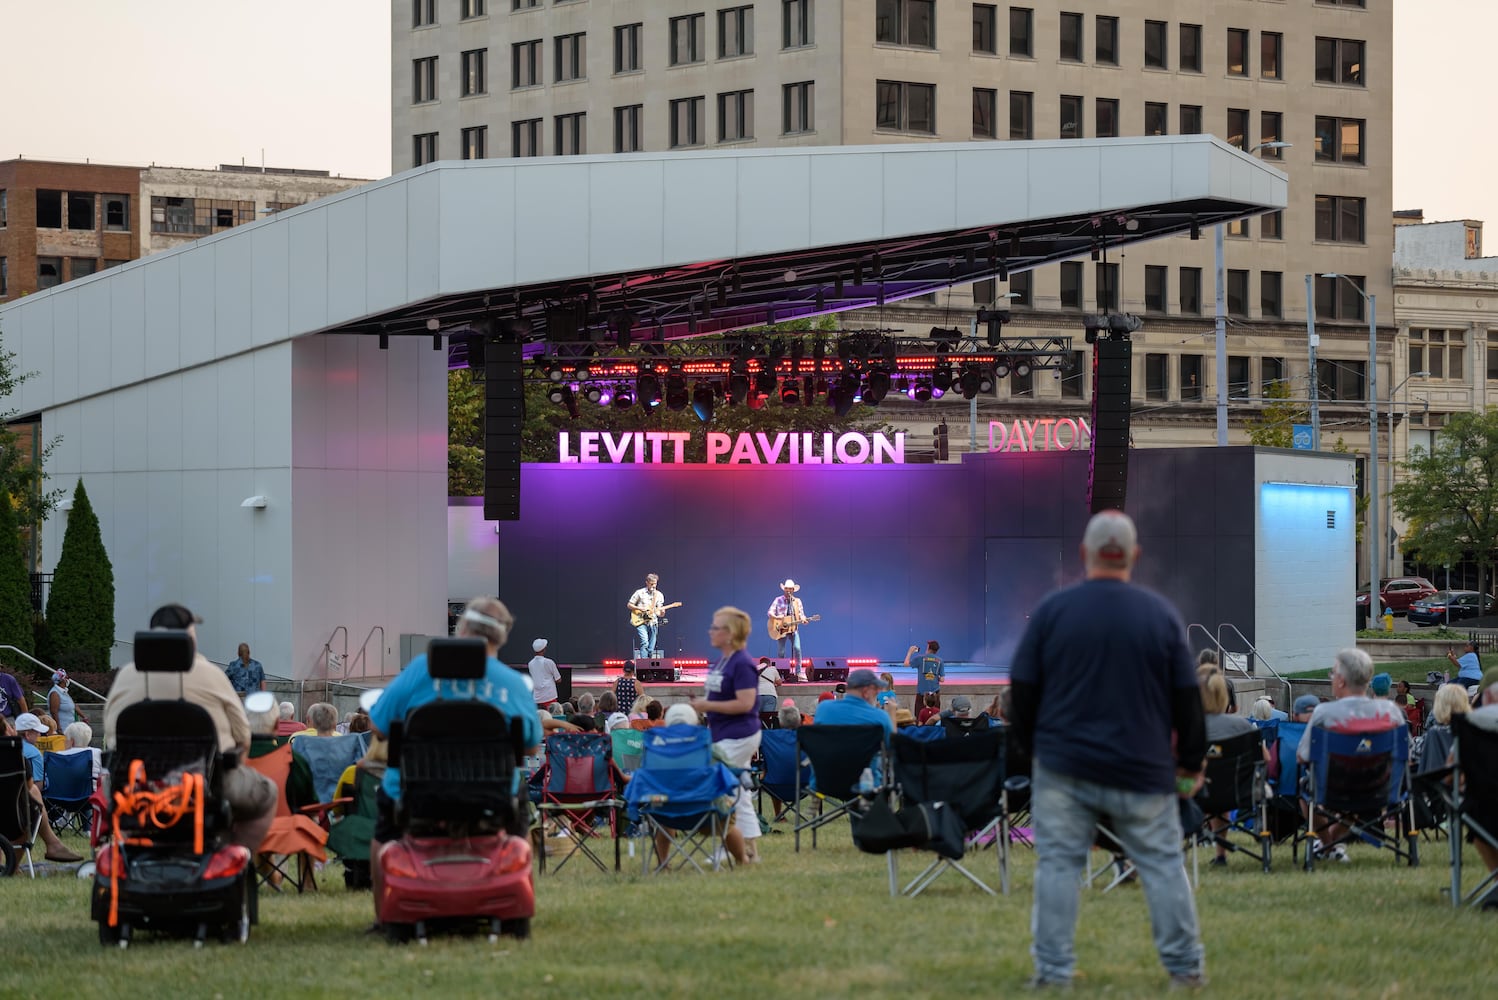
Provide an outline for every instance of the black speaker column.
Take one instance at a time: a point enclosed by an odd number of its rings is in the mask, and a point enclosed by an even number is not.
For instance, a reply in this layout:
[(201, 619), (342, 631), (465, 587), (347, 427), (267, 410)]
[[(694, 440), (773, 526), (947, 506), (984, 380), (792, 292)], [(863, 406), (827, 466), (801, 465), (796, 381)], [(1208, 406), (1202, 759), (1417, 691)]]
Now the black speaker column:
[(520, 479), (521, 439), (524, 417), (524, 390), (522, 374), (522, 345), (518, 342), (497, 343), (491, 340), (484, 347), (485, 411), (484, 519), (489, 521), (518, 520), (520, 516)]
[(1124, 339), (1100, 339), (1094, 344), (1091, 437), (1089, 468), (1089, 501), (1092, 514), (1107, 509), (1125, 509), (1130, 431), (1131, 381), (1131, 341)]

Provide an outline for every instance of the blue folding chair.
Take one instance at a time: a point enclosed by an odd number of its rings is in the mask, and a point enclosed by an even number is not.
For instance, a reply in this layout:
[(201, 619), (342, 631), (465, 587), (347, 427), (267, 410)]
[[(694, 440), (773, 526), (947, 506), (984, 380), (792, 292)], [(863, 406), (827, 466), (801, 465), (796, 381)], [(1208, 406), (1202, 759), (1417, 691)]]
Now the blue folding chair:
[(368, 750), (368, 733), (360, 733), (323, 737), (300, 734), (292, 739), (292, 751), (305, 759), (310, 769), (314, 790), (319, 802), (327, 803), (333, 800), (338, 782), (349, 766), (356, 765)]
[(43, 757), (45, 785), (43, 795), (50, 823), (54, 830), (73, 829), (82, 834), (88, 833), (91, 814), (90, 798), (94, 789), (92, 751), (85, 750), (77, 753), (45, 753)]
[(776, 818), (789, 814), (797, 825), (801, 822), (800, 802), (810, 794), (811, 773), (809, 761), (799, 753), (795, 729), (774, 729), (762, 731), (760, 749), (763, 766), (759, 789), (761, 797), (767, 794), (780, 805)]
[(724, 841), (741, 785), (732, 770), (712, 757), (710, 730), (698, 726), (680, 725), (655, 728), (647, 732), (642, 763), (626, 786), (625, 799), (630, 820), (638, 822), (653, 844), (664, 844), (664, 856), (658, 856), (652, 846), (642, 852), (644, 873), (653, 874), (673, 868), (690, 867), (701, 873), (722, 868), (728, 855)]
[(933, 742), (946, 739), (949, 731), (946, 726), (919, 725), (917, 726), (910, 726), (897, 730), (897, 734), (908, 739), (920, 742)]
[[(1338, 732), (1322, 727), (1312, 727), (1306, 787), (1309, 806), (1306, 824), (1298, 840), (1309, 841), (1328, 824), (1341, 824), (1349, 830), (1340, 840), (1358, 839), (1390, 851), (1413, 867), (1418, 865), (1418, 832), (1414, 825), (1408, 766), (1410, 741), (1408, 728), (1402, 725), (1382, 732)], [(1304, 870), (1313, 870), (1315, 853), (1306, 843)], [(1397, 827), (1392, 835), (1386, 831), (1385, 821), (1393, 819)]]

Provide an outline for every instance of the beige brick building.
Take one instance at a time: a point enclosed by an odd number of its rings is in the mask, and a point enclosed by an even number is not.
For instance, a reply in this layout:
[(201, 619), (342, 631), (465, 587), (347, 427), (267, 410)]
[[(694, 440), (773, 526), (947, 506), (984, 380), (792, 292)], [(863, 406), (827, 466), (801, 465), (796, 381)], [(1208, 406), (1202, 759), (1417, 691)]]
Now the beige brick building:
[[(392, 0), (392, 167), (396, 172), (436, 159), (616, 153), (745, 144), (763, 146), (1014, 140), (1208, 132), (1249, 150), (1267, 141), (1292, 145), (1258, 150), (1290, 177), (1290, 206), (1282, 215), (1250, 220), (1227, 234), (1225, 267), (1232, 442), (1242, 442), (1266, 385), (1283, 378), (1300, 399), (1309, 395), (1305, 277), (1333, 272), (1350, 276), (1380, 303), (1379, 395), (1386, 397), (1394, 339), (1391, 261), (1392, 0), (1076, 0), (999, 4), (946, 0)], [(1100, 307), (1139, 313), (1146, 320), (1134, 352), (1135, 444), (1143, 447), (1214, 441), (1215, 357), (1212, 336), (1215, 287), (1212, 233), (1198, 240), (1174, 239), (1134, 248), (1117, 259), (1074, 261), (848, 319), (849, 323), (923, 331), (930, 326), (967, 326), (973, 306), (1008, 301), (1015, 334), (1075, 335), (1079, 356), (1072, 372), (1010, 375), (980, 407), (980, 421), (1085, 413), (1090, 362), (1081, 338), (1081, 316)], [(1353, 450), (1366, 450), (1366, 302), (1345, 280), (1314, 278), (1324, 445), (1341, 437)], [(966, 406), (949, 401), (891, 406), (891, 418), (915, 427), (946, 413), (954, 424), (966, 423)], [(965, 448), (967, 436), (953, 429), (953, 449)]]

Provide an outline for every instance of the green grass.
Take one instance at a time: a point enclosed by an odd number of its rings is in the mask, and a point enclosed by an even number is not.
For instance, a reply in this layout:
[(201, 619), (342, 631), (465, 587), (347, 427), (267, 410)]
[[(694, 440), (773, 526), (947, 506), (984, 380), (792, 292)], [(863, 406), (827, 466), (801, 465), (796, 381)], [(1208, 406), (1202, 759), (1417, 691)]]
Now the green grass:
[[(1428, 671), (1450, 671), (1454, 669), (1445, 657), (1424, 659), (1393, 661), (1380, 661), (1375, 663), (1375, 671), (1388, 673), (1393, 681), (1404, 679), (1413, 684), (1425, 685)], [(1325, 680), (1329, 678), (1329, 667), (1317, 670), (1295, 673), (1286, 675), (1289, 680)]]
[[(98, 997), (381, 996), (589, 998), (623, 996), (745, 998), (967, 995), (985, 997), (1015, 993), (1032, 971), (1028, 955), (1033, 853), (1016, 851), (1011, 896), (991, 899), (949, 873), (920, 899), (889, 899), (884, 860), (852, 849), (844, 827), (821, 839), (820, 849), (793, 854), (789, 834), (765, 837), (762, 864), (706, 877), (676, 873), (645, 880), (633, 866), (620, 876), (573, 867), (537, 879), (537, 913), (530, 942), (490, 945), (481, 937), (435, 937), (430, 947), (391, 946), (364, 931), (372, 919), (370, 894), (344, 892), (336, 863), (323, 872), (323, 891), (309, 896), (262, 894), (261, 921), (247, 946), (211, 944), (196, 953), (189, 942), (142, 935), (127, 952), (102, 948), (88, 914), (88, 883), (66, 876), (0, 882), (0, 936), (10, 944), (0, 997)], [(1493, 914), (1453, 913), (1440, 890), (1449, 880), (1445, 843), (1427, 844), (1422, 868), (1396, 867), (1389, 852), (1354, 846), (1350, 865), (1329, 865), (1310, 875), (1292, 867), (1287, 846), (1268, 877), (1247, 858), (1233, 857), (1227, 870), (1203, 869), (1198, 899), (1212, 985), (1206, 994), (1239, 997), (1481, 996), (1491, 990), (1491, 971), (1470, 949), (1494, 931)], [(1081, 993), (1150, 997), (1163, 991), (1166, 979), (1154, 956), (1142, 892), (1128, 885), (1105, 895), (1084, 889), (1078, 940)], [(969, 860), (981, 874), (994, 874), (991, 852)], [(906, 853), (901, 872), (911, 874), (918, 855)]]

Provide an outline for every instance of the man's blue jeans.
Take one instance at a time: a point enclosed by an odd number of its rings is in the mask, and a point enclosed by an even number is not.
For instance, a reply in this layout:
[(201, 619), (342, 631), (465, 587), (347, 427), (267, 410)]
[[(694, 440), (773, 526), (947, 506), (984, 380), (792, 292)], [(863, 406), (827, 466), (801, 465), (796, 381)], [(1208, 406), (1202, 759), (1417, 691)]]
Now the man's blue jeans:
[(658, 655), (656, 644), (658, 629), (658, 622), (649, 622), (635, 627), (636, 635), (634, 655), (636, 659), (643, 658), (651, 658)]
[(1074, 940), (1081, 880), (1100, 817), (1110, 816), (1116, 835), (1139, 874), (1150, 912), (1154, 942), (1165, 969), (1172, 974), (1202, 973), (1204, 956), (1192, 891), (1184, 867), (1178, 802), (1175, 795), (1142, 793), (1104, 786), (1047, 770), (1036, 759), (1032, 779), (1032, 812), (1037, 856), (1031, 950), (1038, 978), (1047, 982), (1070, 980), (1075, 968)]
[(799, 629), (788, 636), (783, 636), (777, 640), (777, 658), (784, 657), (787, 641), (791, 644), (793, 654), (798, 661), (797, 665), (799, 670), (799, 661), (802, 654)]

